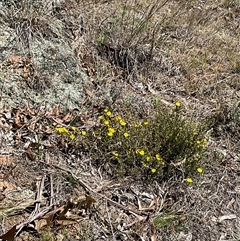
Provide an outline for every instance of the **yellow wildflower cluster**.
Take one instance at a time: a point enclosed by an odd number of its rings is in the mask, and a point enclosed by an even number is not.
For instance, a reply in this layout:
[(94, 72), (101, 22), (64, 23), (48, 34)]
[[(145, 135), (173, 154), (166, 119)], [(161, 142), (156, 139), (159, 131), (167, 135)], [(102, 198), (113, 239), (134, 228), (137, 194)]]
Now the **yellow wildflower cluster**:
[(113, 136), (115, 132), (116, 132), (114, 128), (110, 127), (109, 126), (107, 135), (111, 137)]
[(137, 149), (136, 152), (136, 154), (138, 154), (142, 156), (144, 156), (145, 153), (144, 150), (140, 149)]
[(197, 140), (196, 143), (198, 146), (204, 149), (205, 148), (207, 143), (207, 139), (205, 138), (202, 140)]
[(121, 116), (115, 116), (114, 118), (115, 122), (118, 122), (122, 120)]
[(156, 154), (156, 156), (155, 156), (158, 163), (159, 163), (164, 166), (165, 164), (164, 160), (163, 159), (160, 155), (161, 154)]
[[(191, 177), (187, 177), (185, 180), (187, 183), (192, 184), (193, 183), (193, 179)], [(200, 167), (198, 167), (197, 170), (198, 173), (201, 174), (203, 173), (203, 169)]]
[(143, 157), (145, 157), (144, 158), (141, 163), (142, 163), (142, 166), (146, 168), (150, 168), (150, 169), (152, 173), (155, 173), (159, 170), (157, 169), (162, 169), (162, 168), (165, 164), (164, 160), (163, 159), (160, 154), (156, 154), (155, 156), (151, 156), (149, 155), (145, 156), (145, 151), (142, 149), (136, 149), (135, 153)]
[(110, 117), (112, 114), (110, 110), (106, 109), (104, 111), (106, 115), (106, 116)]
[[(118, 115), (116, 116), (112, 119), (112, 113), (108, 108), (104, 109), (104, 115), (99, 116), (99, 118), (102, 122), (107, 128), (107, 136), (112, 137), (117, 131), (121, 132), (121, 130), (117, 129), (120, 127), (116, 125), (118, 124), (123, 127), (125, 127), (127, 124), (127, 122), (123, 120), (121, 116)], [(124, 131), (123, 134), (124, 137), (127, 138), (130, 136), (130, 133), (126, 131)], [(113, 120), (115, 121), (112, 121)]]
[[(181, 112), (182, 102), (176, 101), (172, 110), (168, 111), (166, 107), (160, 108), (156, 107), (156, 112), (152, 114), (148, 119), (145, 114), (139, 115), (134, 111), (130, 114), (128, 108), (124, 115), (115, 112), (110, 108), (105, 108), (99, 116), (99, 122), (91, 129), (87, 131), (76, 127), (59, 127), (55, 128), (56, 132), (62, 135), (68, 140), (74, 140), (74, 144), (80, 143), (79, 147), (89, 150), (90, 155), (96, 156), (99, 160), (110, 160), (113, 167), (116, 166), (117, 170), (123, 174), (137, 173), (138, 171), (149, 174), (156, 177), (163, 177), (166, 171), (170, 174), (175, 171), (174, 169), (175, 165), (170, 165), (183, 159), (185, 160), (181, 164), (184, 169), (186, 166), (186, 173), (190, 173), (190, 171), (195, 171), (195, 173), (202, 174), (203, 170), (200, 166), (200, 161), (205, 151), (208, 136), (204, 136), (203, 128), (199, 128), (197, 124), (188, 121), (181, 117)], [(192, 177), (188, 177), (184, 180), (188, 183), (193, 183)]]
[[(164, 175), (165, 169), (170, 163), (178, 159), (186, 156), (186, 160), (191, 164), (193, 163), (195, 167), (198, 165), (205, 147), (207, 143), (207, 139), (202, 139), (204, 138), (200, 133), (197, 125), (190, 123), (190, 128), (187, 122), (179, 117), (182, 103), (178, 101), (175, 104), (175, 109), (166, 114), (160, 110), (157, 115), (150, 118), (141, 120), (137, 119), (131, 119), (128, 121), (127, 117), (116, 114), (108, 108), (105, 108), (99, 118), (101, 124), (99, 129), (95, 130), (94, 129), (92, 137), (96, 137), (96, 131), (98, 132), (98, 138), (94, 141), (98, 142), (102, 149), (106, 149), (106, 152), (103, 151), (103, 156), (105, 152), (112, 157), (109, 159), (118, 159), (118, 164), (123, 164), (124, 168), (127, 167), (129, 161), (129, 166), (139, 168), (145, 167), (151, 173), (158, 176)], [(188, 148), (193, 150), (183, 154), (178, 152), (178, 149)], [(188, 183), (194, 182), (190, 176), (189, 178), (185, 179)], [(202, 168), (199, 167), (195, 170), (199, 173), (203, 172)], [(87, 136), (91, 138), (91, 134), (91, 133)], [(158, 147), (155, 143), (159, 143)], [(167, 147), (165, 143), (169, 143)], [(189, 166), (186, 162), (186, 166)]]
[[(73, 126), (74, 127), (69, 128), (69, 129), (65, 127), (57, 127), (56, 126), (55, 131), (58, 133), (62, 135), (68, 136), (71, 140), (74, 140), (76, 137), (76, 133), (78, 132), (78, 128)], [(86, 130), (81, 130), (80, 132), (82, 136), (86, 136), (87, 134)]]
[(72, 127), (71, 130), (71, 131), (65, 127), (56, 127), (55, 130), (56, 132), (62, 135), (66, 135), (67, 136), (72, 140), (76, 139), (75, 138), (75, 136), (74, 132), (75, 132), (77, 128), (76, 127)]
[(69, 130), (67, 128), (63, 127), (57, 127), (55, 128), (56, 132), (58, 132), (60, 134), (68, 134), (69, 132)]

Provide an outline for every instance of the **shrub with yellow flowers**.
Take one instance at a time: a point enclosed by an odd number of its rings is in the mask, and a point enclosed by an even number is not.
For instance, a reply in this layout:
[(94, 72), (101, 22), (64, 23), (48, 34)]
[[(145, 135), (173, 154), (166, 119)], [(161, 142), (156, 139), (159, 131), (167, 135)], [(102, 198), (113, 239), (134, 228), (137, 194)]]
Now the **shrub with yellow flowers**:
[[(125, 175), (134, 175), (138, 174), (153, 177), (167, 178), (179, 172), (179, 170), (184, 171), (187, 175), (192, 172), (202, 173), (201, 160), (204, 155), (207, 144), (206, 127), (202, 124), (197, 124), (182, 117), (182, 105), (178, 100), (173, 108), (167, 108), (161, 105), (161, 103), (156, 103), (155, 108), (150, 116), (143, 116), (139, 119), (138, 115), (134, 115), (134, 111), (126, 111), (121, 114), (107, 108), (100, 114), (98, 125), (87, 132), (83, 130), (80, 131), (81, 135), (77, 135), (77, 139), (84, 143), (83, 147), (87, 150), (90, 155), (100, 163), (108, 163), (118, 174)], [(74, 134), (70, 129), (55, 129), (59, 134), (68, 136), (70, 139), (74, 139), (72, 135), (76, 135), (76, 129)], [(190, 183), (191, 177), (185, 180)]]
[(77, 129), (76, 128), (76, 127), (67, 128), (65, 127), (57, 127), (56, 126), (55, 131), (63, 136), (67, 136), (70, 140), (74, 140), (75, 138), (75, 133)]
[(74, 143), (75, 145), (82, 139), (87, 136), (87, 131), (83, 129), (81, 130), (74, 126), (68, 127), (67, 127), (60, 126), (55, 128), (55, 132), (59, 134), (62, 138), (62, 140), (64, 139), (68, 142)]

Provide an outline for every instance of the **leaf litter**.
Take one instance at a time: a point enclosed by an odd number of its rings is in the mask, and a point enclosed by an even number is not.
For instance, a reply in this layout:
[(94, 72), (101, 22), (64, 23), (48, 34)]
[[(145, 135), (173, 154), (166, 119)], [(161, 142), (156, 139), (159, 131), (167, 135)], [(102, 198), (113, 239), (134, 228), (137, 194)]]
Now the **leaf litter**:
[[(55, 37), (50, 44), (47, 34), (44, 44), (35, 40), (31, 44), (32, 56), (19, 51), (20, 44), (14, 41), (15, 34), (12, 28), (5, 26), (5, 30), (1, 28), (1, 63), (0, 67), (1, 91), (1, 106), (0, 115), (1, 155), (5, 156), (1, 164), (1, 174), (2, 195), (1, 202), (6, 212), (1, 227), (1, 234), (11, 241), (17, 235), (17, 239), (29, 240), (23, 236), (23, 230), (33, 226), (39, 233), (50, 225), (53, 231), (60, 231), (59, 226), (66, 224), (68, 232), (66, 236), (80, 240), (159, 240), (230, 240), (234, 238), (234, 233), (239, 233), (239, 145), (239, 130), (231, 122), (223, 124), (220, 122), (227, 122), (234, 102), (239, 100), (239, 69), (237, 61), (239, 52), (234, 43), (238, 43), (238, 20), (236, 3), (210, 1), (205, 3), (199, 1), (195, 7), (185, 1), (179, 1), (178, 5), (187, 7), (187, 11), (177, 13), (178, 21), (167, 22), (167, 14), (173, 12), (174, 0), (167, 5), (163, 15), (167, 24), (160, 30), (164, 40), (157, 57), (161, 59), (149, 74), (149, 79), (140, 82), (142, 77), (134, 79), (122, 79), (119, 69), (98, 57), (95, 51), (84, 38), (84, 33), (88, 28), (94, 31), (94, 27), (91, 23), (92, 11), (113, 12), (116, 3), (119, 10), (119, 2), (95, 3), (93, 8), (87, 6), (80, 15), (75, 1), (58, 1), (56, 8), (61, 24), (54, 29)], [(59, 143), (53, 130), (59, 125), (67, 128), (71, 126), (72, 117), (68, 109), (80, 115), (79, 127), (90, 127), (95, 125), (93, 116), (98, 114), (100, 109), (120, 101), (127, 96), (136, 106), (158, 96), (167, 106), (179, 98), (194, 117), (215, 117), (219, 123), (213, 127), (214, 135), (210, 141), (212, 154), (207, 157), (207, 170), (204, 175), (204, 180), (190, 186), (173, 179), (165, 183), (146, 184), (144, 180), (136, 183), (127, 177), (120, 181), (105, 175), (101, 168), (94, 167), (93, 162), (82, 153), (75, 154), (71, 144), (63, 140)], [(193, 27), (182, 24), (182, 16), (193, 18)], [(111, 25), (118, 22), (96, 13), (95, 16)], [(74, 64), (79, 56), (86, 73), (79, 73), (79, 64)], [(160, 221), (159, 227), (168, 226), (154, 231), (152, 219)], [(187, 218), (185, 222), (177, 218), (179, 213), (184, 213)], [(84, 234), (80, 237), (70, 228), (75, 227)], [(66, 32), (72, 36), (72, 41), (59, 34)], [(51, 85), (44, 76), (46, 72), (50, 73)], [(6, 156), (11, 156), (13, 163), (6, 164)], [(200, 21), (201, 13), (207, 13), (204, 21)], [(172, 47), (170, 52), (166, 50), (164, 42)], [(1, 14), (6, 7), (4, 1), (1, 5)], [(151, 74), (159, 69), (158, 78)], [(86, 196), (97, 201), (88, 203)], [(116, 56), (118, 49), (110, 46)], [(58, 43), (61, 38), (68, 44)], [(211, 40), (218, 45), (211, 47)], [(73, 18), (71, 10), (78, 18)], [(213, 114), (219, 111), (219, 117)], [(144, 8), (147, 2), (139, 7)], [(32, 240), (40, 238), (33, 236)], [(149, 193), (148, 198), (143, 194)], [(86, 229), (82, 230), (85, 222)], [(221, 48), (222, 43), (227, 43)], [(39, 60), (44, 56), (44, 61)]]

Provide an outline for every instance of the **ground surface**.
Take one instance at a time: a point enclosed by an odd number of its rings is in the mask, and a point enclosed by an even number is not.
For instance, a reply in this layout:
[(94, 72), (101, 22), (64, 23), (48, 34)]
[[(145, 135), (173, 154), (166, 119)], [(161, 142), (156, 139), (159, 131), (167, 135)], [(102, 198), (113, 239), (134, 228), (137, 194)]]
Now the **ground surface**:
[[(9, 229), (13, 231), (4, 238), (9, 240), (21, 229), (15, 240), (193, 240), (240, 240), (240, 101), (240, 1), (128, 1), (74, 1), (18, 1), (0, 1), (0, 167), (0, 199), (1, 235), (5, 234)], [(109, 107), (117, 109), (123, 101), (131, 102), (139, 112), (151, 113), (151, 104), (157, 97), (167, 106), (172, 106), (175, 101), (181, 101), (185, 118), (192, 118), (196, 121), (209, 120), (212, 124), (209, 130), (209, 139), (206, 156), (204, 158), (204, 175), (194, 177), (191, 185), (187, 184), (184, 179), (174, 177), (169, 180), (156, 180), (147, 182), (145, 177), (131, 176), (118, 178), (103, 166), (97, 165), (91, 157), (62, 141), (54, 130), (57, 125), (68, 126), (73, 123), (78, 127), (90, 128), (96, 124), (98, 116), (104, 108)], [(17, 230), (10, 229), (17, 224)]]

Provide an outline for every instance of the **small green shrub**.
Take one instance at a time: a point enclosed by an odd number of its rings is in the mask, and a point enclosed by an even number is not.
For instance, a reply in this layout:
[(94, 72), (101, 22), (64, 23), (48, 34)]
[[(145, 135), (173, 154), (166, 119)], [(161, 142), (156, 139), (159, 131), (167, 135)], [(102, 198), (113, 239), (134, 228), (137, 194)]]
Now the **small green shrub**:
[(180, 215), (168, 213), (164, 213), (160, 215), (155, 217), (153, 220), (154, 227), (157, 229), (159, 229), (170, 228), (174, 226), (175, 230), (176, 228), (180, 229), (181, 227), (180, 223), (187, 218), (183, 215)]
[(45, 241), (54, 241), (55, 240), (54, 235), (54, 234), (49, 231), (41, 231), (40, 234), (40, 240)]
[(109, 109), (105, 109), (102, 115), (99, 116), (99, 124), (89, 130), (78, 130), (78, 133), (73, 134), (73, 126), (68, 130), (63, 127), (58, 128), (55, 130), (64, 135), (75, 144), (76, 148), (81, 148), (88, 152), (94, 160), (103, 165), (108, 164), (117, 175), (130, 175), (145, 174), (149, 177), (154, 177), (167, 178), (177, 173), (183, 173), (187, 174), (193, 171), (201, 173), (200, 162), (204, 154), (206, 148), (207, 140), (205, 136), (205, 128), (203, 124), (197, 124), (192, 121), (187, 121), (181, 114), (181, 102), (176, 102), (175, 107), (171, 109), (167, 109), (160, 104), (156, 104), (155, 109), (151, 116), (139, 118), (131, 109), (122, 115), (115, 114)]

